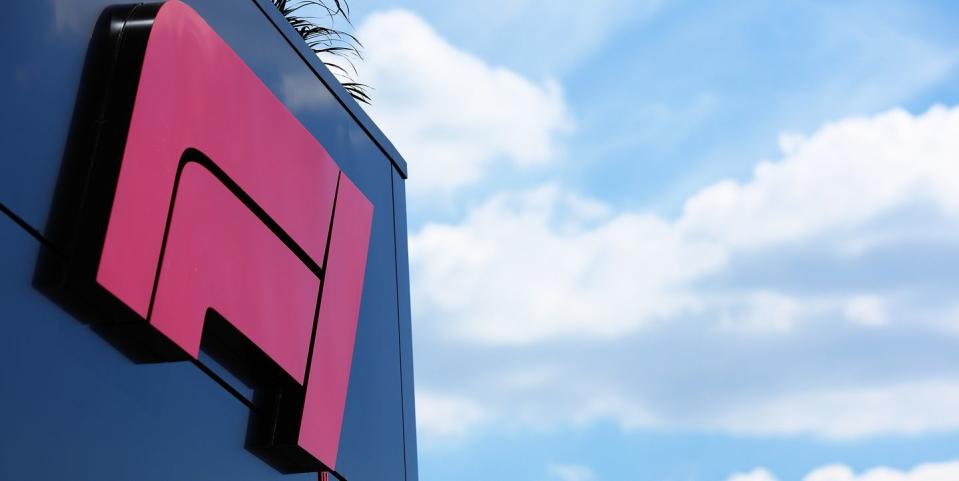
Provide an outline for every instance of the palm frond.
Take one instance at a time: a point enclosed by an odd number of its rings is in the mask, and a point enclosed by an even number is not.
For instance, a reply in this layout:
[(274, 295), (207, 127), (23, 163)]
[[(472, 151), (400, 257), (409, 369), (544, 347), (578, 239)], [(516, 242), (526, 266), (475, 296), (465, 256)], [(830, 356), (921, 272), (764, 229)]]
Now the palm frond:
[[(336, 28), (335, 23), (337, 18), (341, 18), (352, 28), (348, 3), (344, 0), (272, 0), (274, 5), (311, 49), (322, 59), (324, 64), (331, 70), (349, 94), (359, 102), (370, 104), (372, 100), (369, 93), (371, 87), (356, 80), (357, 71), (354, 61), (363, 61), (362, 44), (357, 37), (350, 33)], [(313, 11), (327, 18), (322, 19), (304, 14)], [(333, 58), (341, 59), (346, 66), (333, 62)]]

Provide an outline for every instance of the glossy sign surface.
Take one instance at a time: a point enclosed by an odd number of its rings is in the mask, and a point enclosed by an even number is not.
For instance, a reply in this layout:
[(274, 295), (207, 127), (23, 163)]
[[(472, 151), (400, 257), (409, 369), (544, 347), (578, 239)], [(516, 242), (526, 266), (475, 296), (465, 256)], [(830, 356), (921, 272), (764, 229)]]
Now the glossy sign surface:
[(160, 8), (149, 35), (118, 182), (97, 280), (142, 316), (146, 316), (179, 161), (185, 150), (192, 147), (210, 158), (305, 250), (317, 265), (322, 265), (339, 170), (325, 150), (216, 33), (192, 9), (179, 1), (167, 2)]
[[(219, 306), (185, 325), (202, 326), (199, 360), (163, 337), (175, 349), (154, 351), (153, 337), (123, 339), (146, 342), (146, 353), (114, 337), (112, 320), (123, 319), (121, 332), (140, 324), (162, 336), (146, 319), (95, 282), (134, 107), (132, 91), (125, 116), (87, 117), (85, 111), (99, 112), (103, 95), (88, 87), (106, 86), (112, 96), (138, 87), (147, 43), (156, 15), (116, 16), (125, 38), (101, 40), (97, 20), (119, 3), (114, 0), (59, 0), (5, 3), (0, 40), (0, 96), (3, 100), (0, 177), (0, 229), (0, 254), (7, 269), (0, 269), (0, 325), (0, 379), (7, 388), (0, 400), (7, 435), (0, 439), (0, 479), (105, 479), (145, 481), (179, 479), (287, 480), (316, 478), (316, 474), (284, 474), (249, 443), (251, 420), (262, 416), (261, 395), (288, 389), (301, 397), (299, 413), (306, 402), (302, 384), (277, 359), (268, 358), (238, 327), (250, 321), (226, 315), (216, 288), (246, 283), (260, 290), (259, 276), (236, 279), (210, 275), (219, 282), (202, 286)], [(337, 474), (348, 481), (417, 480), (404, 195), (405, 163), (381, 132), (348, 96), (268, 0), (186, 0), (189, 4), (335, 161), (334, 166), (374, 207), (366, 255), (361, 297), (335, 464)], [(292, 243), (294, 227), (280, 224), (280, 216), (226, 175), (228, 159), (197, 149), (175, 152), (180, 166), (198, 169), (191, 182), (217, 184), (232, 224), (205, 226), (204, 235), (212, 239), (235, 226), (262, 224), (258, 231), (268, 242), (250, 242), (250, 248), (266, 247), (293, 270), (309, 270), (322, 290), (335, 286), (333, 259), (324, 259), (327, 269), (319, 269), (323, 250), (310, 250), (302, 238)], [(37, 255), (58, 259), (90, 283), (68, 299), (51, 293), (36, 277)], [(180, 190), (167, 200), (170, 225), (158, 270), (184, 240), (173, 230), (191, 220), (179, 215), (193, 211)], [(253, 370), (253, 383), (213, 343), (216, 339), (238, 341), (240, 359), (262, 361), (269, 370)], [(136, 66), (137, 77), (98, 84), (84, 81), (90, 72), (107, 73), (118, 54), (123, 66)], [(321, 332), (335, 324), (317, 326), (315, 362), (344, 373), (322, 357), (336, 354)], [(80, 236), (58, 211), (61, 201), (79, 211)], [(86, 149), (97, 138), (121, 149), (94, 156)], [(96, 134), (101, 127), (124, 132), (124, 139)], [(63, 192), (97, 195), (60, 196), (63, 182), (79, 184)], [(298, 444), (299, 417), (288, 440)], [(208, 225), (225, 218), (207, 212)], [(322, 370), (303, 372), (307, 383)], [(136, 56), (126, 48), (143, 40)], [(142, 364), (167, 358), (188, 361)], [(156, 5), (147, 4), (136, 9), (145, 13)], [(208, 259), (210, 267), (229, 258)], [(308, 89), (309, 101), (296, 94)], [(287, 255), (269, 246), (287, 247)], [(95, 61), (105, 51), (108, 62)]]
[(213, 309), (265, 352), (299, 383), (304, 382), (310, 344), (301, 341), (311, 337), (320, 281), (261, 220), (209, 171), (199, 163), (187, 162), (183, 166), (177, 187), (176, 200), (171, 215), (150, 323), (195, 358), (199, 357), (203, 324), (208, 309)]
[[(292, 394), (290, 387), (278, 388), (279, 396), (303, 400), (271, 404), (267, 410), (300, 411), (279, 413), (273, 423), (294, 425), (262, 428), (264, 449), (282, 470), (321, 470), (311, 459), (335, 470), (348, 387), (373, 213), (372, 205), (338, 168), (326, 151), (201, 17), (182, 2), (171, 0), (158, 9), (149, 32), (95, 281), (193, 359), (198, 359), (206, 320), (211, 311), (238, 332), (243, 344), (225, 349), (257, 349), (306, 391)], [(272, 373), (257, 380), (273, 386), (287, 384)], [(234, 363), (244, 364), (243, 353), (232, 355)]]

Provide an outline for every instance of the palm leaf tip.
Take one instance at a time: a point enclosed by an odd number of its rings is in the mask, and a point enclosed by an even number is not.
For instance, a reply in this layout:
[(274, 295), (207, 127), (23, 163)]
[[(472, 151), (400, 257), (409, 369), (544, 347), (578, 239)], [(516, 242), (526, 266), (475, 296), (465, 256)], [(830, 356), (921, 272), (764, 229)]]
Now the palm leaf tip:
[[(369, 105), (372, 101), (369, 92), (372, 88), (356, 79), (357, 71), (354, 61), (363, 61), (362, 45), (357, 37), (351, 33), (336, 28), (335, 24), (336, 18), (341, 18), (352, 27), (349, 6), (345, 0), (272, 0), (273, 4), (313, 52), (319, 56), (344, 88), (355, 100)], [(312, 11), (328, 19), (328, 26), (319, 24), (320, 20), (317, 16), (305, 15)], [(330, 61), (333, 57), (346, 63), (349, 68)]]

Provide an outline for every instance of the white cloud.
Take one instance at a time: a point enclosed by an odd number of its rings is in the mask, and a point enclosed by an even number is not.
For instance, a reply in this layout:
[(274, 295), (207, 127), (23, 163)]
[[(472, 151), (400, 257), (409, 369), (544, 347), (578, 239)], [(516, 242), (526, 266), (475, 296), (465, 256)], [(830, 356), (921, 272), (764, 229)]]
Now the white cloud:
[(794, 134), (784, 138), (785, 157), (777, 162), (760, 162), (748, 182), (722, 181), (705, 188), (687, 201), (677, 226), (687, 234), (714, 239), (732, 247), (759, 247), (808, 238), (835, 229), (849, 229), (873, 219), (889, 210), (919, 202), (927, 202), (953, 215), (959, 208), (959, 164), (954, 159), (959, 147), (959, 140), (952, 134), (959, 126), (959, 109), (935, 107), (922, 115), (914, 116), (902, 110), (894, 110), (869, 118), (851, 118), (827, 125), (808, 138), (800, 140)]
[(946, 305), (936, 309), (931, 309), (926, 315), (927, 319), (923, 319), (927, 325), (947, 335), (952, 336), (959, 337), (959, 303), (950, 300)]
[(595, 203), (565, 192), (553, 184), (526, 192), (497, 194), (471, 212), (460, 225), (428, 225), (411, 239), (415, 294), (420, 315), (446, 320), (444, 328), (458, 337), (494, 343), (527, 343), (559, 336), (611, 337), (695, 306), (695, 301), (676, 291), (677, 286), (715, 268), (723, 261), (721, 252), (710, 245), (684, 240), (669, 224), (654, 216), (631, 214), (609, 215), (608, 209), (595, 207)]
[[(926, 317), (953, 298), (947, 291), (898, 275), (928, 245), (959, 247), (936, 235), (939, 224), (958, 225), (959, 201), (959, 108), (936, 107), (918, 116), (898, 110), (832, 123), (806, 137), (790, 136), (779, 161), (761, 163), (750, 180), (717, 182), (691, 197), (676, 220), (641, 212), (622, 211), (551, 184), (523, 191), (499, 193), (473, 207), (459, 223), (429, 223), (410, 237), (414, 303), (420, 360), (428, 364), (431, 347), (469, 367), (469, 374), (458, 371), (450, 390), (485, 408), (490, 419), (550, 426), (614, 419), (627, 428), (709, 429), (750, 435), (805, 434), (839, 440), (878, 435), (908, 435), (959, 428), (959, 417), (953, 414), (959, 391), (955, 341), (920, 323), (899, 322), (921, 306)], [(505, 385), (506, 374), (530, 365), (554, 364), (565, 376), (540, 378), (534, 390)], [(932, 214), (910, 218), (910, 236), (872, 234), (903, 231), (896, 215), (912, 208)], [(446, 383), (442, 368), (417, 380), (424, 386)], [(849, 241), (867, 235), (873, 240), (849, 257)], [(891, 268), (880, 265), (894, 254), (901, 257)], [(884, 329), (855, 329), (856, 323)]]
[(781, 293), (760, 290), (755, 292), (743, 294), (736, 296), (738, 307), (732, 312), (725, 312), (720, 315), (719, 320), (720, 326), (724, 328), (747, 333), (780, 332), (787, 332), (793, 328), (802, 314), (802, 306), (796, 299)]
[[(823, 466), (812, 471), (804, 477), (802, 481), (953, 481), (959, 478), (959, 461), (920, 464), (908, 471), (904, 471), (886, 467), (877, 467), (864, 472), (858, 475), (848, 466), (841, 464), (834, 464)], [(729, 477), (727, 481), (778, 481), (778, 479), (765, 469), (758, 468), (748, 474), (735, 474)]]
[(484, 407), (470, 399), (459, 396), (442, 394), (424, 390), (416, 390), (416, 417), (417, 431), (422, 441), (429, 443), (436, 439), (447, 440), (461, 438), (469, 431), (487, 419), (488, 415)]
[(888, 321), (884, 306), (884, 302), (881, 297), (873, 295), (859, 295), (849, 299), (844, 310), (846, 317), (853, 323), (868, 327), (880, 327), (886, 325)]
[(810, 392), (791, 392), (776, 396), (757, 399), (750, 403), (728, 408), (708, 422), (715, 429), (736, 433), (754, 435), (783, 434), (792, 435), (811, 434), (835, 440), (849, 440), (878, 435), (903, 434), (910, 435), (959, 429), (959, 414), (955, 408), (959, 400), (959, 379), (913, 381), (896, 384), (882, 384), (863, 387), (832, 387)]
[[(596, 386), (596, 392), (571, 392), (560, 386), (549, 386), (540, 391), (540, 395), (570, 397), (576, 408), (565, 406), (540, 406), (539, 418), (521, 420), (532, 427), (552, 427), (570, 421), (578, 425), (606, 419), (616, 419), (624, 429), (670, 429), (718, 432), (750, 437), (810, 435), (834, 442), (847, 442), (873, 436), (897, 436), (947, 432), (959, 429), (959, 417), (954, 408), (959, 402), (959, 379), (948, 379), (850, 388), (832, 385), (804, 393), (801, 388), (781, 393), (770, 391), (726, 393), (711, 391), (711, 386), (698, 386), (678, 394), (706, 397), (702, 400), (657, 399), (644, 396), (643, 389), (664, 389), (660, 386), (620, 389), (620, 394), (610, 395), (610, 386)], [(484, 399), (476, 403), (493, 406), (501, 418), (516, 419), (510, 409), (517, 409), (517, 399), (528, 412), (531, 398), (514, 395), (505, 400)], [(593, 389), (597, 381), (588, 379), (598, 370), (588, 370), (589, 374), (571, 371), (562, 381), (574, 380), (582, 386), (581, 390)], [(726, 390), (736, 390), (742, 383), (741, 372), (724, 379)], [(756, 359), (735, 367), (747, 371), (756, 368), (748, 364), (755, 362), (783, 365), (771, 359)], [(705, 384), (716, 381), (704, 377), (699, 381)], [(678, 409), (667, 404), (686, 403)], [(715, 363), (719, 359), (706, 359)]]
[(572, 122), (560, 85), (554, 80), (532, 81), (508, 69), (492, 65), (452, 45), (415, 14), (400, 9), (371, 14), (358, 29), (358, 36), (364, 41), (366, 60), (356, 66), (363, 81), (375, 87), (373, 105), (367, 108), (371, 116), (391, 139), (410, 164), (410, 187), (412, 193), (446, 192), (477, 182), (490, 173), (495, 161), (501, 161), (523, 168), (543, 166), (561, 157), (561, 135), (572, 130)]
[(547, 467), (547, 470), (551, 476), (561, 481), (595, 481), (597, 478), (593, 470), (589, 466), (574, 464), (552, 464)]
[[(702, 308), (707, 299), (690, 289), (691, 282), (724, 269), (731, 254), (809, 240), (839, 249), (839, 240), (885, 213), (917, 203), (927, 203), (952, 215), (959, 209), (959, 163), (952, 160), (959, 149), (959, 110), (936, 107), (919, 117), (895, 110), (867, 119), (851, 119), (828, 125), (804, 141), (791, 136), (785, 157), (777, 162), (762, 162), (748, 182), (721, 181), (690, 197), (679, 220), (671, 221), (650, 214), (619, 212), (549, 185), (525, 192), (497, 194), (472, 210), (460, 224), (429, 224), (411, 238), (420, 315), (445, 319), (450, 332), (489, 342), (524, 343), (559, 336), (609, 337), (632, 331), (653, 321)], [(794, 323), (799, 304), (781, 294), (758, 292), (752, 295), (752, 310), (726, 323), (786, 330)], [(873, 300), (855, 299), (845, 312), (864, 322), (882, 321), (880, 305)], [(584, 215), (581, 205), (591, 206)]]
[(761, 468), (757, 468), (747, 473), (740, 473), (730, 476), (727, 481), (779, 481), (768, 470)]
[[(652, 17), (666, 2), (659, 0), (594, 0), (588, 4), (564, 1), (544, 3), (540, 0), (494, 0), (481, 3), (457, 2), (428, 3), (420, 6), (421, 11), (426, 11), (441, 30), (452, 34), (486, 58), (495, 58), (526, 72), (561, 72), (577, 65), (608, 44), (623, 27), (634, 26)], [(575, 19), (575, 32), (570, 29), (570, 19)], [(518, 33), (522, 35), (522, 41), (516, 41)]]

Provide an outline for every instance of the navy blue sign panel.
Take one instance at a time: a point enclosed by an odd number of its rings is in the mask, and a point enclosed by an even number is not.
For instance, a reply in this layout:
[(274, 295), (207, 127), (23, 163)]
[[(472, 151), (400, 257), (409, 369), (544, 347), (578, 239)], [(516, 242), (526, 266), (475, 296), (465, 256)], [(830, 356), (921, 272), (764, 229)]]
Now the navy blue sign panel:
[[(95, 302), (81, 309), (41, 289), (43, 258), (71, 262), (72, 247), (57, 232), (55, 195), (74, 178), (86, 175), (75, 157), (77, 139), (89, 131), (83, 105), (89, 102), (90, 61), (105, 48), (95, 29), (106, 10), (117, 6), (105, 0), (51, 0), (7, 4), (0, 34), (0, 95), (3, 99), (1, 144), (5, 154), (0, 164), (0, 324), (0, 380), (5, 388), (0, 403), (6, 434), (0, 440), (0, 479), (258, 479), (316, 479), (316, 472), (295, 474), (249, 446), (250, 427), (261, 405), (247, 379), (209, 348), (206, 337), (199, 353), (180, 362), (148, 362), (120, 346), (99, 322), (111, 316)], [(333, 160), (342, 180), (335, 185), (353, 187), (371, 205), (372, 219), (340, 434), (333, 475), (352, 480), (417, 480), (405, 211), (405, 161), (267, 0), (190, 0), (186, 2)], [(187, 153), (211, 165), (223, 161), (188, 148)], [(324, 337), (317, 338), (315, 352), (336, 351), (340, 346), (323, 345)], [(244, 199), (248, 193), (224, 176), (222, 180)], [(269, 208), (259, 214), (277, 231)], [(261, 197), (246, 201), (258, 210)], [(99, 138), (81, 138), (79, 144), (98, 142)], [(114, 88), (136, 89), (136, 85), (110, 85)], [(302, 102), (302, 91), (309, 91), (310, 102)]]

